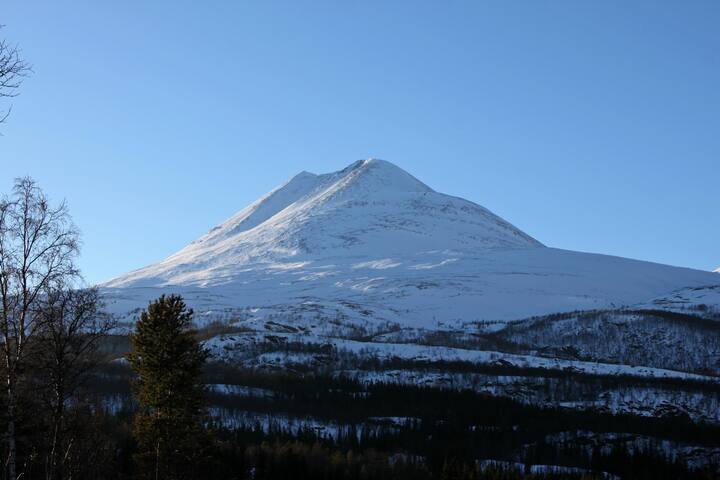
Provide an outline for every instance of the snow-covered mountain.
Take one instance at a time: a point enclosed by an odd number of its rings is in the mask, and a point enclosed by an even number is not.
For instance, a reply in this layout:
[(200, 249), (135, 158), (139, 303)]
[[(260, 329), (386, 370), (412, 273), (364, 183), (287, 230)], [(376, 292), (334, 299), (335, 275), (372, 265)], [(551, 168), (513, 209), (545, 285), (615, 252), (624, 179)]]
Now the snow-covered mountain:
[[(720, 424), (720, 276), (713, 273), (603, 255), (551, 249), (478, 204), (436, 192), (395, 165), (379, 160), (364, 160), (330, 174), (300, 173), (178, 252), (159, 262), (114, 279), (101, 286), (110, 310), (129, 323), (148, 302), (164, 293), (180, 293), (195, 311), (196, 324), (206, 328), (206, 345), (215, 359), (246, 367), (302, 371), (310, 369), (371, 382), (420, 383), (438, 388), (467, 388), (537, 404), (602, 410), (637, 415), (684, 415)], [(608, 383), (597, 379), (609, 376), (622, 379)]]
[(720, 284), (712, 273), (620, 258), (549, 248), (478, 204), (436, 192), (394, 164), (374, 158), (354, 163), (339, 171), (321, 175), (302, 172), (178, 252), (160, 262), (113, 279), (104, 285), (116, 313), (132, 312), (163, 291), (182, 293), (203, 318), (232, 317), (233, 313), (255, 311), (260, 319), (272, 312), (289, 316), (329, 318), (341, 317), (360, 322), (391, 322), (406, 326), (430, 328), (472, 321), (503, 321), (557, 312), (615, 307), (648, 301), (680, 288)]
[(258, 200), (180, 251), (159, 263), (136, 271), (109, 282), (107, 286), (154, 285), (162, 284), (211, 286), (242, 279), (247, 265), (259, 265), (266, 268), (294, 268), (298, 263), (323, 258), (371, 258), (379, 254), (392, 257), (404, 254), (443, 250), (480, 251), (502, 248), (522, 248), (541, 247), (540, 243), (482, 207), (464, 200), (437, 193), (401, 169), (386, 161), (372, 159), (356, 162), (341, 171), (323, 175), (302, 172)]

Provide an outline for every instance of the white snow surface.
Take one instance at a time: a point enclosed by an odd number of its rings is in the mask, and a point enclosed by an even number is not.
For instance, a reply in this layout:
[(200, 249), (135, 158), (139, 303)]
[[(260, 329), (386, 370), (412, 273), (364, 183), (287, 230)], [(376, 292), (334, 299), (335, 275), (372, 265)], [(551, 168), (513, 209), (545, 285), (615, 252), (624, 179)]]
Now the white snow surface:
[(549, 248), (486, 209), (466, 200), (438, 193), (395, 165), (383, 160), (361, 160), (337, 172), (321, 175), (302, 172), (178, 252), (156, 264), (125, 274), (102, 285), (112, 311), (128, 319), (160, 293), (180, 293), (202, 319), (228, 318), (233, 311), (257, 311), (259, 316), (271, 313), (295, 317), (305, 314), (308, 304), (319, 305), (347, 318), (428, 328), (478, 320), (508, 320), (557, 312), (615, 307), (644, 303), (681, 288), (720, 284), (717, 274), (615, 257)]
[(656, 308), (660, 309), (685, 313), (706, 314), (710, 314), (720, 318), (720, 284), (715, 285), (692, 287), (688, 287), (676, 290), (652, 299), (652, 300), (643, 306), (651, 308)]
[[(356, 162), (338, 172), (322, 175), (303, 172), (261, 198), (177, 253), (158, 263), (112, 280), (106, 285), (116, 287), (146, 285), (188, 285), (215, 286), (242, 277), (247, 269), (294, 270), (309, 266), (318, 258), (349, 257), (366, 258), (371, 262), (384, 260), (372, 258), (379, 252), (395, 258), (409, 251), (416, 252), (452, 249), (471, 250), (510, 247), (540, 247), (540, 243), (480, 206), (464, 200), (437, 193), (401, 169), (388, 162), (372, 159)], [(357, 267), (376, 268), (359, 260)]]

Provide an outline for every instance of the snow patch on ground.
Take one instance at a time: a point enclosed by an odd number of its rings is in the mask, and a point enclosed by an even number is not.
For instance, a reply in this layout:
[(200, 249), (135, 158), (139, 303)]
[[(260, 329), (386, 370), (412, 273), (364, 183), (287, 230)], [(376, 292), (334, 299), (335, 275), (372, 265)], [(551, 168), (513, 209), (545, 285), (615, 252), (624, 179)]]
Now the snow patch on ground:
[[(407, 343), (380, 343), (356, 341), (338, 338), (322, 338), (299, 334), (283, 333), (274, 333), (269, 340), (280, 344), (280, 342), (313, 345), (331, 351), (346, 352), (367, 358), (386, 360), (398, 359), (420, 362), (465, 362), (482, 365), (495, 365), (528, 369), (540, 369), (599, 375), (623, 375), (648, 378), (670, 378), (703, 381), (718, 383), (720, 378), (716, 377), (643, 366), (636, 366), (513, 354), (504, 352), (475, 350), (438, 346), (430, 346)], [(232, 335), (221, 335), (205, 342), (205, 347), (209, 349), (214, 358), (232, 362), (240, 362), (250, 349), (245, 346), (252, 344), (258, 344), (267, 341), (268, 335), (257, 333)], [(312, 353), (285, 352), (279, 350), (252, 358), (249, 364), (261, 364), (269, 359), (279, 366), (285, 363), (296, 364), (317, 359), (316, 355)]]

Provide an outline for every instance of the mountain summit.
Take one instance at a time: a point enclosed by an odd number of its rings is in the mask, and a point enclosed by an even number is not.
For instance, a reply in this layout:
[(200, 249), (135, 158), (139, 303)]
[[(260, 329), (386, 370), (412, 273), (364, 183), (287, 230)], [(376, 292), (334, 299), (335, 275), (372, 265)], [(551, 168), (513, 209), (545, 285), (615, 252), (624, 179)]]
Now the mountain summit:
[(135, 283), (213, 283), (219, 274), (225, 283), (235, 267), (239, 276), (248, 264), (306, 261), (319, 256), (349, 256), (376, 253), (395, 255), (410, 251), (454, 250), (476, 252), (489, 249), (543, 247), (539, 242), (481, 206), (468, 201), (436, 192), (404, 170), (389, 162), (376, 159), (356, 161), (340, 171), (319, 175), (302, 172), (256, 201), (177, 253), (156, 264), (111, 281), (109, 286), (123, 286)]
[(682, 288), (718, 284), (716, 274), (609, 256), (559, 250), (547, 247), (488, 210), (469, 201), (439, 193), (390, 162), (372, 159), (355, 162), (340, 171), (319, 175), (303, 172), (276, 188), (178, 252), (153, 265), (126, 274), (103, 285), (111, 310), (129, 319), (137, 309), (162, 293), (180, 293), (203, 321), (241, 318), (259, 322), (278, 317), (312, 329), (338, 328), (349, 323), (437, 328), (474, 322), (503, 321), (556, 312), (617, 307), (660, 299)]

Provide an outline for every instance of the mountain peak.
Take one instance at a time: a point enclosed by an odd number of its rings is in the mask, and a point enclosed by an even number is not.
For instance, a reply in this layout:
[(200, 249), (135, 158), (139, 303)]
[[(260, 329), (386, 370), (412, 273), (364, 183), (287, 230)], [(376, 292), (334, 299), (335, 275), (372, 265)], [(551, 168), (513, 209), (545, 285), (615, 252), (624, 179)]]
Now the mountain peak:
[(309, 172), (305, 170), (303, 170), (290, 179), (290, 181), (295, 180), (293, 179), (312, 178), (317, 177), (317, 175), (311, 172)]
[(250, 265), (275, 263), (310, 262), (329, 257), (345, 257), (417, 255), (430, 251), (465, 251), (474, 254), (487, 250), (543, 247), (540, 243), (490, 211), (472, 202), (439, 193), (391, 162), (372, 158), (356, 161), (339, 171), (318, 175), (303, 171), (257, 200), (177, 253), (158, 263), (111, 281), (113, 285), (160, 283), (205, 283), (222, 278), (222, 282), (240, 275)]
[(356, 161), (336, 174), (327, 174), (332, 176), (337, 174), (344, 175), (348, 184), (355, 182), (359, 182), (363, 183), (363, 187), (377, 192), (383, 189), (386, 193), (399, 192), (429, 192), (433, 191), (432, 189), (403, 169), (392, 163), (384, 160), (372, 158), (368, 159)]
[(388, 168), (392, 168), (399, 169), (401, 168), (392, 163), (388, 161), (370, 157), (369, 158), (355, 161), (343, 169), (343, 171), (348, 171), (367, 166), (373, 165)]

